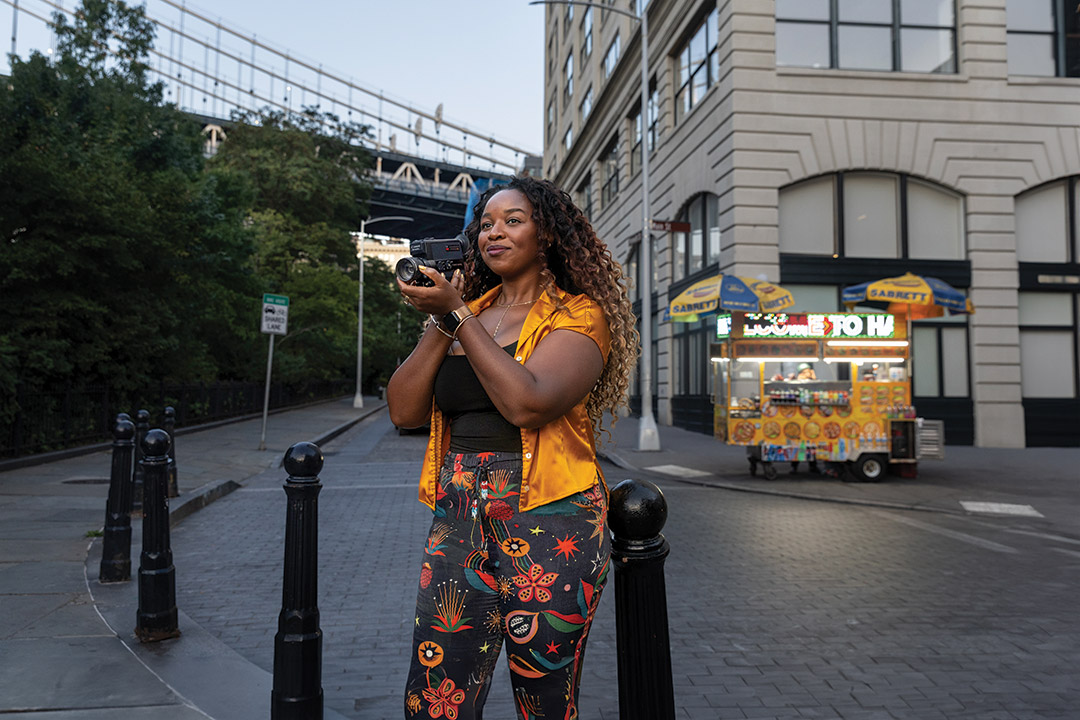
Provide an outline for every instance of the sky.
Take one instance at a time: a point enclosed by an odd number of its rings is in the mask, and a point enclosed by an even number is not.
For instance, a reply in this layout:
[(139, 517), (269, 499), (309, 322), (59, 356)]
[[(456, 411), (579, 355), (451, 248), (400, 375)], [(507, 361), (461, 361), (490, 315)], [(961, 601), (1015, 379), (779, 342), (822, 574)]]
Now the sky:
[[(544, 33), (544, 7), (528, 5), (528, 0), (305, 0), (301, 2), (268, 2), (264, 0), (201, 0), (185, 3), (189, 9), (208, 16), (298, 58), (353, 79), (357, 83), (432, 113), (441, 102), (445, 118), (539, 154), (542, 150)], [(32, 49), (45, 50), (51, 43), (50, 35), (41, 22), (20, 13), (17, 37), (17, 53), (25, 58)], [(0, 37), (7, 43), (0, 72), (7, 72), (13, 13), (11, 5), (0, 3)], [(160, 0), (146, 0), (149, 16), (177, 23), (181, 12)], [(53, 11), (46, 0), (20, 0), (20, 6), (44, 16)], [(209, 29), (189, 22), (187, 31), (210, 33)], [(51, 0), (67, 8), (75, 7), (77, 0)], [(227, 37), (223, 42), (240, 50), (240, 41)]]

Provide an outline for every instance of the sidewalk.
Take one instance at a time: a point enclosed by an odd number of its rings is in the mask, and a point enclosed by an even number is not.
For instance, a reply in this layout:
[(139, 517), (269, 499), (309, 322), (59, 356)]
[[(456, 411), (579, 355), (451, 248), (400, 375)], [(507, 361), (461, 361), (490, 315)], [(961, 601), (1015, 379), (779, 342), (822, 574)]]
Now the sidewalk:
[[(181, 615), (181, 639), (143, 647), (133, 637), (137, 599), (137, 571), (141, 540), (139, 522), (133, 522), (132, 582), (103, 586), (95, 580), (101, 541), (92, 542), (87, 534), (103, 527), (111, 453), (102, 452), (0, 473), (0, 712), (32, 712), (43, 720), (135, 718), (178, 720), (208, 717), (235, 718), (268, 716), (271, 677), (223, 646)], [(366, 398), (364, 409), (354, 409), (350, 398), (277, 413), (269, 417), (265, 451), (258, 451), (261, 418), (178, 436), (176, 451), (180, 497), (169, 502), (172, 523), (243, 485), (248, 479), (280, 463), (286, 448), (301, 440), (323, 441), (385, 406), (375, 398)], [(227, 689), (213, 691), (206, 677), (231, 677)], [(211, 693), (194, 703), (188, 689), (211, 689)], [(159, 674), (161, 664), (169, 666), (168, 683)]]
[[(637, 451), (638, 418), (623, 418), (616, 424), (612, 442), (605, 442), (601, 433), (599, 453), (618, 467), (659, 478), (738, 491), (842, 503), (963, 515), (968, 513), (960, 502), (982, 502), (1032, 507), (1044, 517), (1031, 516), (1032, 523), (1080, 539), (1080, 485), (1077, 480), (1080, 463), (1080, 448), (1046, 448), (1006, 449), (947, 446), (944, 461), (926, 460), (918, 464), (918, 477), (909, 479), (889, 475), (880, 483), (847, 482), (807, 472), (807, 463), (801, 463), (799, 474), (789, 474), (790, 463), (778, 464), (780, 475), (774, 482), (750, 475), (744, 447), (728, 446), (712, 437), (669, 426), (659, 426), (660, 452)], [(608, 478), (610, 486), (618, 482), (621, 477)]]

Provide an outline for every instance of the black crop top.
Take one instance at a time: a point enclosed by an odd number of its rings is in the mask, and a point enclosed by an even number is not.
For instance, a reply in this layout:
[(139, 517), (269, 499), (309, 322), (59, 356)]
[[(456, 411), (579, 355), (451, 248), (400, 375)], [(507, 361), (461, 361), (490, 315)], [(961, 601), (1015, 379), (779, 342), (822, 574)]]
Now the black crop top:
[[(520, 429), (509, 422), (501, 415), (485, 391), (466, 355), (446, 355), (435, 378), (434, 391), (435, 401), (450, 423), (450, 450), (458, 452), (521, 452), (521, 442)], [(502, 348), (512, 356), (516, 350), (517, 343)]]

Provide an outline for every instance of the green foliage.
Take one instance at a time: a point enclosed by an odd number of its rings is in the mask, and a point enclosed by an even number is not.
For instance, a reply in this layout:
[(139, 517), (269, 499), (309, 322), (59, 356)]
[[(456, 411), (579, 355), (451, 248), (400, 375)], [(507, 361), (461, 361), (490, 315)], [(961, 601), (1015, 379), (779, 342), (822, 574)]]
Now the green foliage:
[[(293, 116), (271, 111), (258, 116), (243, 114), (210, 164), (214, 169), (244, 178), (253, 190), (254, 197), (248, 223), (257, 240), (253, 265), (266, 290), (290, 297), (289, 334), (275, 347), (275, 377), (285, 380), (326, 379), (355, 376), (358, 275), (352, 231), (358, 226), (370, 188), (362, 179), (371, 159), (357, 144), (367, 131), (363, 126), (341, 122), (336, 116), (309, 110)], [(391, 272), (383, 264), (369, 259), (365, 266), (365, 313), (364, 386), (370, 393), (391, 374), (397, 358), (405, 356), (415, 337), (418, 324), (413, 316), (404, 325), (405, 344), (398, 336), (397, 309), (393, 306), (398, 297)]]
[[(10, 311), (0, 332), (0, 395), (10, 398), (17, 382), (30, 389), (73, 383), (110, 382), (121, 391), (163, 380), (208, 380), (242, 371), (248, 362), (234, 340), (254, 335), (245, 308), (256, 304), (259, 289), (250, 267), (251, 235), (241, 222), (250, 192), (233, 177), (204, 171), (198, 125), (160, 100), (160, 87), (147, 83), (145, 59), (154, 34), (141, 8), (103, 0), (86, 0), (72, 25), (57, 15), (58, 54), (53, 62), (37, 52), (24, 62), (13, 57), (11, 75), (0, 93), (0, 294)], [(10, 416), (10, 404), (0, 414)]]
[[(197, 121), (162, 102), (162, 86), (149, 82), (147, 61), (155, 30), (141, 7), (115, 0), (85, 0), (72, 21), (56, 13), (57, 54), (51, 58), (36, 52), (25, 61), (13, 56), (11, 73), (0, 89), (0, 300), (6, 308), (0, 328), (0, 436), (16, 411), (15, 392), (110, 383), (115, 394), (127, 396), (160, 383), (262, 380), (267, 339), (257, 331), (262, 292), (290, 296), (290, 334), (277, 344), (274, 380), (303, 381), (352, 378), (355, 374), (357, 266), (352, 231), (358, 227), (371, 188), (364, 178), (371, 159), (360, 145), (367, 128), (310, 109), (294, 115), (268, 111), (237, 116), (216, 156), (206, 162)], [(414, 312), (402, 318), (391, 271), (379, 262), (368, 260), (365, 281), (365, 385), (373, 391), (412, 347), (419, 325)]]

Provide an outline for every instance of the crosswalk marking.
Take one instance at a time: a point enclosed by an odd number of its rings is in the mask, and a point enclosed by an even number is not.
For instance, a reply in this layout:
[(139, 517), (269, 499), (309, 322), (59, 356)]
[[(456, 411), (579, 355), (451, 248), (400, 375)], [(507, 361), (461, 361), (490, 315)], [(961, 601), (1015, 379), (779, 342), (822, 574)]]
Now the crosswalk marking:
[(657, 473), (678, 477), (702, 477), (711, 475), (711, 473), (701, 471), (672, 464), (653, 466), (644, 468), (645, 470)]
[(968, 501), (959, 501), (966, 512), (975, 513), (1022, 516), (1031, 517), (1045, 517), (1036, 510), (1030, 505), (988, 502)]

